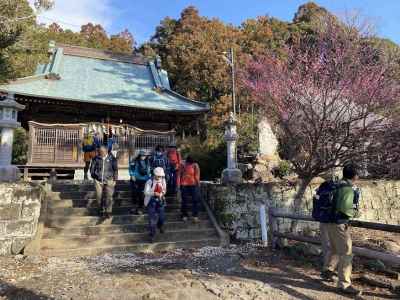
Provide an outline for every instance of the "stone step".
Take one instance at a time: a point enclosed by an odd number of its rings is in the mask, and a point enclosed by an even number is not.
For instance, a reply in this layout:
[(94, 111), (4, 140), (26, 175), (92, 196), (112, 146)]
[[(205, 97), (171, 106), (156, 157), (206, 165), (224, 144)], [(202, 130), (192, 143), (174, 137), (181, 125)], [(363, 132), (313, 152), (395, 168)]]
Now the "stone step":
[[(99, 211), (97, 207), (93, 207), (87, 208), (83, 204), (83, 207), (72, 206), (66, 207), (58, 207), (50, 206), (48, 210), (48, 215), (52, 217), (56, 217), (57, 216), (61, 217), (72, 216), (70, 217), (77, 216), (97, 216)], [(114, 215), (118, 215), (131, 214), (131, 211), (137, 207), (130, 205), (124, 205), (122, 206), (114, 206), (112, 213)], [(181, 207), (177, 202), (173, 204), (168, 204), (165, 208), (166, 212), (179, 212)], [(199, 211), (204, 211), (204, 210), (199, 204)], [(141, 210), (145, 213), (146, 209)]]
[[(48, 201), (48, 206), (51, 208), (66, 208), (70, 207), (83, 208), (87, 207), (89, 202), (95, 203), (95, 199), (62, 199), (58, 200), (52, 200)], [(114, 198), (113, 202), (115, 207), (122, 206), (131, 206), (132, 202), (131, 198)], [(176, 199), (166, 199), (167, 205), (180, 205), (180, 201)], [(201, 202), (199, 205), (200, 206)]]
[[(115, 215), (110, 218), (106, 220), (102, 220), (102, 218), (95, 216), (85, 216), (63, 217), (54, 217), (50, 216), (46, 221), (46, 227), (63, 227), (65, 228), (75, 226), (85, 226), (104, 225), (115, 224), (119, 225), (130, 224), (140, 224), (148, 222), (148, 215)], [(181, 221), (181, 214), (178, 212), (169, 213), (165, 213), (166, 221)], [(199, 219), (203, 220), (208, 219), (207, 213), (201, 212), (199, 214)]]
[[(84, 192), (75, 191), (71, 192), (51, 192), (48, 197), (52, 200), (56, 200), (71, 199), (76, 200), (95, 199), (96, 195), (95, 191), (88, 191)], [(131, 192), (129, 191), (117, 191), (113, 194), (114, 199), (131, 199)], [(174, 196), (167, 196), (166, 198), (168, 202), (168, 200), (173, 200), (177, 198)]]
[[(121, 245), (137, 243), (145, 243), (149, 241), (149, 237), (148, 233), (122, 233), (124, 234), (103, 235), (99, 238), (98, 236), (89, 236), (63, 237), (52, 239), (42, 239), (41, 246), (44, 249), (72, 249), (90, 247), (102, 247), (110, 245), (116, 246)], [(162, 234), (157, 234), (156, 237), (157, 242), (168, 242), (180, 240), (205, 239), (213, 238), (217, 236), (215, 229), (201, 229), (199, 230), (185, 230), (169, 231)]]
[[(88, 182), (90, 183), (78, 184), (52, 184), (52, 191), (57, 192), (80, 192), (95, 191), (94, 183), (92, 182)], [(130, 182), (124, 182), (120, 183), (117, 183), (115, 187), (116, 192), (117, 191), (129, 191), (131, 190), (131, 186)]]
[(115, 246), (111, 245), (102, 247), (89, 247), (73, 249), (42, 249), (40, 254), (47, 256), (87, 256), (100, 255), (108, 253), (116, 253), (139, 252), (153, 252), (168, 251), (180, 248), (186, 249), (197, 248), (208, 246), (219, 246), (221, 241), (217, 238), (213, 238), (211, 239), (201, 239), (197, 240), (195, 239), (189, 240), (171, 241), (165, 242), (145, 243), (141, 243), (121, 245)]
[[(72, 237), (81, 235), (92, 236), (101, 236), (109, 234), (130, 233), (143, 233), (148, 232), (148, 224), (146, 223), (139, 224), (117, 225), (109, 225), (85, 226), (80, 226), (64, 228), (60, 227), (52, 228), (45, 228), (43, 238), (54, 238), (68, 236), (73, 236)], [(201, 220), (197, 223), (195, 223), (190, 220), (186, 222), (180, 221), (167, 221), (164, 225), (165, 231), (175, 231), (179, 229), (192, 230), (206, 229), (210, 229), (214, 228), (212, 224), (209, 220)]]
[[(62, 184), (53, 184), (52, 187), (52, 191), (57, 192), (80, 192), (95, 191), (94, 184), (95, 183), (91, 182), (87, 184), (66, 184), (68, 185)], [(122, 184), (118, 184), (115, 186), (115, 190), (118, 191), (130, 191), (131, 187), (129, 183), (126, 183)]]

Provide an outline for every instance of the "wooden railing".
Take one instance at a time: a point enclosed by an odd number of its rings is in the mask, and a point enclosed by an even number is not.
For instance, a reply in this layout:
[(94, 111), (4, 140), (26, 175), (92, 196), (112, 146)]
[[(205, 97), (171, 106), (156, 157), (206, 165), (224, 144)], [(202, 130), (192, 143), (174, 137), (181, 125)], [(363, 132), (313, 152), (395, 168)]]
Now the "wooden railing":
[[(289, 213), (284, 213), (275, 208), (269, 208), (268, 214), (269, 218), (268, 223), (268, 231), (269, 241), (272, 248), (276, 250), (277, 244), (277, 239), (281, 238), (320, 245), (321, 243), (318, 238), (301, 236), (294, 233), (287, 233), (279, 232), (278, 223), (278, 218), (292, 219), (293, 220), (311, 222), (316, 222), (311, 216)], [(353, 246), (353, 253), (357, 255), (375, 259), (379, 259), (392, 265), (400, 266), (400, 255), (381, 252), (364, 248)], [(400, 225), (394, 225), (386, 224), (357, 220), (351, 220), (349, 226), (395, 233), (400, 233)]]
[[(82, 145), (84, 134), (87, 133), (91, 126), (90, 124), (44, 124), (29, 121), (29, 139), (28, 166), (65, 167), (84, 167)], [(156, 145), (166, 146), (175, 140), (175, 131), (160, 132), (149, 130), (144, 130), (128, 125), (125, 126), (117, 125), (112, 128), (117, 132), (114, 138), (119, 147), (117, 157), (118, 161), (121, 166), (128, 166), (128, 161), (131, 156), (136, 156), (140, 150), (144, 150), (148, 152), (152, 151)], [(99, 124), (103, 131), (107, 132), (107, 128), (104, 128)], [(102, 134), (100, 134), (100, 142), (102, 142)]]

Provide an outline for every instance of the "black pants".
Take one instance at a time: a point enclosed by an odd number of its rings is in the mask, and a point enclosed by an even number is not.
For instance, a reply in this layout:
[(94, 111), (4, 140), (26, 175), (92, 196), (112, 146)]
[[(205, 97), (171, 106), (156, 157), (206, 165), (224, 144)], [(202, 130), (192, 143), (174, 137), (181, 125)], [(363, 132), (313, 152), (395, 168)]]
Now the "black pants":
[(182, 216), (187, 217), (188, 217), (187, 207), (190, 200), (192, 201), (192, 215), (193, 217), (197, 217), (198, 213), (198, 205), (200, 200), (199, 197), (199, 190), (198, 186), (182, 186), (181, 189), (181, 194), (182, 198), (181, 209)]
[(137, 181), (132, 181), (130, 182), (131, 186), (132, 204), (138, 208), (143, 208), (144, 202), (144, 190), (146, 182), (145, 180), (135, 180)]
[(88, 174), (90, 167), (91, 161), (87, 161), (85, 162), (84, 173), (84, 179), (88, 179)]

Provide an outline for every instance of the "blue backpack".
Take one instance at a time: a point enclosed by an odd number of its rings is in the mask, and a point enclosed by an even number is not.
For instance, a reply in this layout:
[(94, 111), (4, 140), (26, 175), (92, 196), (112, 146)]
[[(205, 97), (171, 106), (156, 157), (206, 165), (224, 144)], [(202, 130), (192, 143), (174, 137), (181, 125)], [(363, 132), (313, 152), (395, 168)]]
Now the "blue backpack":
[(336, 203), (335, 194), (338, 189), (345, 186), (349, 186), (351, 185), (332, 181), (326, 181), (319, 186), (313, 199), (313, 204), (312, 217), (317, 221), (323, 223), (334, 223), (336, 220)]

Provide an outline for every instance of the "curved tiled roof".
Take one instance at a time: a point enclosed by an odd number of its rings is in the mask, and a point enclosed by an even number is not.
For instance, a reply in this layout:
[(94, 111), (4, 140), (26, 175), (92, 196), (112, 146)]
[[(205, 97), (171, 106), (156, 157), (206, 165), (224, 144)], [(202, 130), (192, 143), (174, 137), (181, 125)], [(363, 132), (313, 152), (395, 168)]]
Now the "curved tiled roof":
[(77, 47), (59, 45), (53, 50), (53, 54), (48, 64), (39, 66), (35, 76), (20, 79), (0, 87), (0, 91), (17, 94), (52, 99), (65, 100), (122, 106), (144, 109), (177, 112), (188, 112), (192, 113), (209, 111), (209, 105), (186, 98), (170, 90), (167, 74), (164, 70), (158, 68), (151, 62), (147, 62), (142, 56), (112, 54), (106, 51)]

